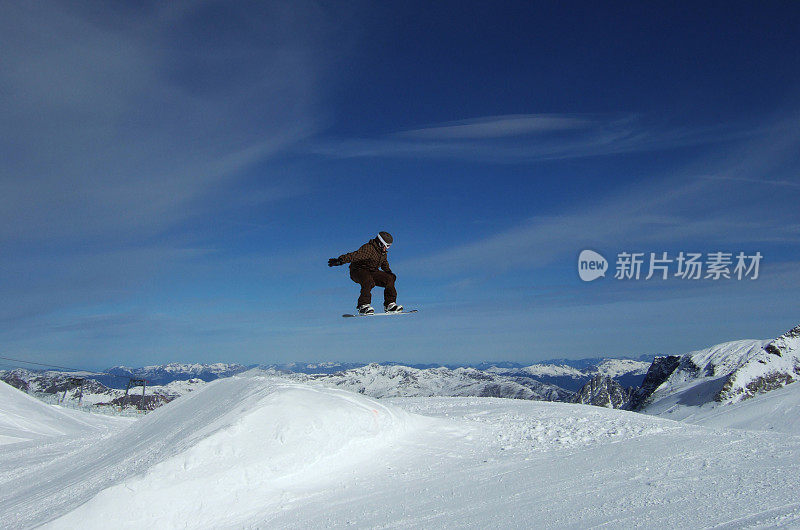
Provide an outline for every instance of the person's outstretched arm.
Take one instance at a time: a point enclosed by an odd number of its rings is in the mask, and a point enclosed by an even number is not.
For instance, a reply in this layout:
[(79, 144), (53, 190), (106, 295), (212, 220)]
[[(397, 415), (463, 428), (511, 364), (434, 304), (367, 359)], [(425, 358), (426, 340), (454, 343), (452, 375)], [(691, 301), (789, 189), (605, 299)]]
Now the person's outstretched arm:
[(350, 263), (364, 258), (365, 256), (367, 244), (365, 244), (357, 250), (352, 252), (348, 253), (342, 255), (337, 258), (329, 258), (328, 263), (329, 267), (342, 265), (346, 263)]

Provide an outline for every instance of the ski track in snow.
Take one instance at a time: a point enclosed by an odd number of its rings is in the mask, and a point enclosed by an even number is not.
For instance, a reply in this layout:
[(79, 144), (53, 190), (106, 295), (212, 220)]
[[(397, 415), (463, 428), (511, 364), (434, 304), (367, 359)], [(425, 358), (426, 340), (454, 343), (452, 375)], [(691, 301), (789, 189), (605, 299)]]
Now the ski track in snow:
[[(3, 445), (0, 454), (0, 515), (3, 527), (92, 528), (122, 527), (185, 528), (301, 528), (350, 526), (380, 528), (523, 527), (682, 527), (755, 528), (800, 525), (800, 437), (794, 433), (736, 430), (729, 426), (768, 428), (767, 421), (780, 421), (785, 407), (800, 403), (800, 388), (793, 385), (738, 405), (691, 418), (705, 427), (629, 412), (582, 405), (489, 398), (397, 398), (376, 400), (341, 390), (313, 387), (270, 377), (246, 375), (216, 381), (133, 422), (94, 420), (79, 433), (34, 437), (28, 442)], [(20, 402), (16, 413), (23, 414), (28, 406), (45, 415), (44, 404)], [(0, 420), (9, 417), (0, 401)]]

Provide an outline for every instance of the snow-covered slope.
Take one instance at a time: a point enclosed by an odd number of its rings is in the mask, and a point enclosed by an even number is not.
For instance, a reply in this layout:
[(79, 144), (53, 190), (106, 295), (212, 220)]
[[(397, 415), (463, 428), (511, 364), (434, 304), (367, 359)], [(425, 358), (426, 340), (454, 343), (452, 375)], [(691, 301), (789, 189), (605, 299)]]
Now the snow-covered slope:
[(526, 378), (515, 378), (489, 373), (472, 368), (459, 368), (452, 370), (444, 367), (424, 369), (420, 369), (397, 365), (370, 364), (366, 366), (332, 374), (292, 374), (288, 376), (297, 380), (332, 387), (342, 388), (377, 398), (394, 397), (438, 396), (473, 396), (556, 401), (567, 399), (571, 393), (557, 387)]
[(58, 461), (29, 473), (25, 473), (0, 486), (0, 513), (16, 515), (7, 521), (13, 526), (34, 526), (86, 503), (56, 527), (85, 527), (104, 528), (108, 521), (149, 521), (157, 526), (181, 526), (194, 521), (197, 527), (215, 526), (214, 521), (231, 522), (231, 509), (240, 517), (263, 506), (264, 497), (280, 498), (280, 488), (289, 484), (296, 486), (311, 478), (319, 486), (321, 477), (334, 476), (342, 466), (353, 466), (410, 432), (431, 423), (406, 412), (342, 390), (315, 388), (273, 378), (248, 376), (220, 379), (153, 412), (126, 429), (87, 448), (82, 458), (71, 461)]
[(692, 409), (682, 409), (682, 421), (698, 425), (717, 428), (730, 428), (767, 431), (776, 431), (800, 436), (800, 383), (793, 383), (781, 388), (739, 402), (710, 407), (704, 407)]
[[(470, 527), (731, 527), (800, 524), (800, 437), (774, 433), (710, 429), (624, 411), (563, 403), (486, 398), (394, 398), (380, 402), (346, 391), (303, 385), (255, 373), (215, 381), (153, 412), (129, 427), (48, 464), (26, 466), (0, 476), (0, 509), (5, 527), (88, 528), (119, 528), (183, 528)], [(17, 462), (0, 452), (0, 469)]]

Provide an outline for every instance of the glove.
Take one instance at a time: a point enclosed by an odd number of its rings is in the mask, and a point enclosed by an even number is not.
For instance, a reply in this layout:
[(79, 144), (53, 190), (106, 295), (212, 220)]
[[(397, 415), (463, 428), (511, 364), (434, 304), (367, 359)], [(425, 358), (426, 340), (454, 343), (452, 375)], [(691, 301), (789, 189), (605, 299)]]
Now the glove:
[(339, 266), (343, 264), (342, 260), (338, 258), (330, 258), (328, 261), (328, 266), (331, 267), (335, 266)]

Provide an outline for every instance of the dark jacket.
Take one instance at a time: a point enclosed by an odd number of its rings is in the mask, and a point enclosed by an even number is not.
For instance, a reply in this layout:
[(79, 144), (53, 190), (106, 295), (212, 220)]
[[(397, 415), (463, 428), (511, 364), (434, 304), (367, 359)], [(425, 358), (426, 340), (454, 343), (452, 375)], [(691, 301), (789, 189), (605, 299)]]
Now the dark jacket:
[(350, 263), (350, 270), (356, 269), (375, 270), (381, 269), (386, 272), (391, 273), (387, 258), (387, 253), (378, 239), (374, 238), (362, 246), (356, 251), (341, 255), (338, 259), (343, 263)]

